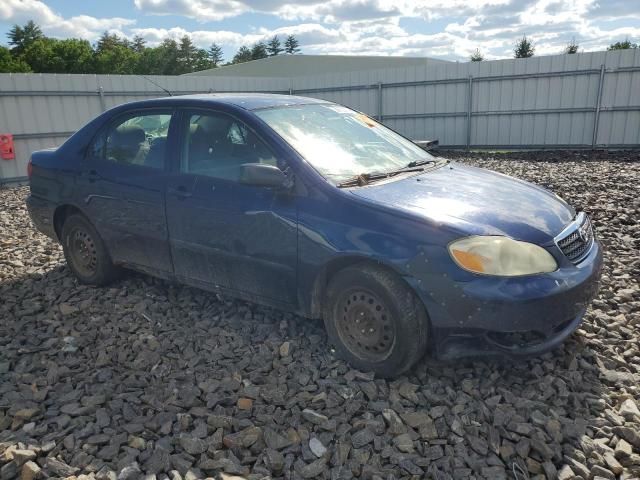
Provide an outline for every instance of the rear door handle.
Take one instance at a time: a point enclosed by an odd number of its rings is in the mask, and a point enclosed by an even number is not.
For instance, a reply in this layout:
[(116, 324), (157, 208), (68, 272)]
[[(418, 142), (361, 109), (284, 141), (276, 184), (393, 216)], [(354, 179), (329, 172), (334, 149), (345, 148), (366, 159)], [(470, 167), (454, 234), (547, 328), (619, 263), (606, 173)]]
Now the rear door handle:
[(176, 187), (172, 187), (168, 188), (168, 193), (175, 196), (179, 198), (188, 198), (192, 196), (192, 193), (184, 186), (180, 186)]

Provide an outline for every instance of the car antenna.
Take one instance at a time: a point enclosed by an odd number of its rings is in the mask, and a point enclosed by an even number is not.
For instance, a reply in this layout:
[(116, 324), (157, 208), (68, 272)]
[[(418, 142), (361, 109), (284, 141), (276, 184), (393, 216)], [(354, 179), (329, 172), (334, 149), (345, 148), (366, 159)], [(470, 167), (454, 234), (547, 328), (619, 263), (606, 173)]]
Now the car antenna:
[(165, 88), (160, 85), (144, 75), (138, 74), (138, 75), (151, 83), (162, 90), (166, 93), (171, 97), (173, 96), (172, 92)]

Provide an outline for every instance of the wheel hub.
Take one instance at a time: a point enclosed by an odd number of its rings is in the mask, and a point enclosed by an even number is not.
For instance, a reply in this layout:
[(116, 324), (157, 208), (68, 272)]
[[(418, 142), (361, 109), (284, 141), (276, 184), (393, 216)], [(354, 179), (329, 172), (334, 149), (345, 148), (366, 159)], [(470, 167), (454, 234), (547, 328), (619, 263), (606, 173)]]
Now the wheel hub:
[(74, 266), (86, 274), (90, 275), (95, 272), (97, 265), (97, 251), (94, 243), (89, 233), (81, 229), (77, 229), (72, 233), (71, 250), (71, 254)]
[(372, 292), (358, 290), (350, 292), (344, 296), (339, 305), (339, 321), (337, 322), (338, 332), (345, 345), (351, 352), (360, 357), (374, 360), (382, 360), (389, 354), (394, 342), (395, 335), (389, 314), (382, 301)]

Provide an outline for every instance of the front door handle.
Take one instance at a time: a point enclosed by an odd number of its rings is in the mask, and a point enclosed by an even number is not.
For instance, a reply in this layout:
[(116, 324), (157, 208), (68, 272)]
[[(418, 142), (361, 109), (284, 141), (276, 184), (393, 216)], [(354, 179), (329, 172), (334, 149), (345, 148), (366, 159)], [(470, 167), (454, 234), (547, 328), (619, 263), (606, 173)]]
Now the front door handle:
[(168, 193), (182, 199), (191, 197), (192, 193), (184, 186), (180, 186), (176, 187), (172, 187), (168, 188)]

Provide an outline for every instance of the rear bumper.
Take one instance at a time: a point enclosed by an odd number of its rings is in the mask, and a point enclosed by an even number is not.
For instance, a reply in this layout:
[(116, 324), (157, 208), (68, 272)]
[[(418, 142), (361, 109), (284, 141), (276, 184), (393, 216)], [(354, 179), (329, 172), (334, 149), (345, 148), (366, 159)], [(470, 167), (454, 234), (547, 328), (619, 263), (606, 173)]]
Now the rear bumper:
[[(475, 276), (471, 279), (439, 278), (440, 282), (430, 283), (425, 278), (415, 284), (429, 314), (432, 330), (432, 349), (437, 358), (454, 358), (479, 355), (504, 355), (512, 357), (538, 355), (557, 347), (578, 328), (588, 306), (598, 291), (602, 265), (602, 249), (596, 241), (588, 256), (578, 265), (565, 266), (549, 274), (507, 278)], [(429, 285), (428, 290), (420, 285)]]
[(55, 205), (48, 201), (29, 195), (26, 200), (26, 206), (32, 221), (37, 230), (51, 238), (57, 241), (58, 239), (56, 234), (53, 220), (55, 209)]

